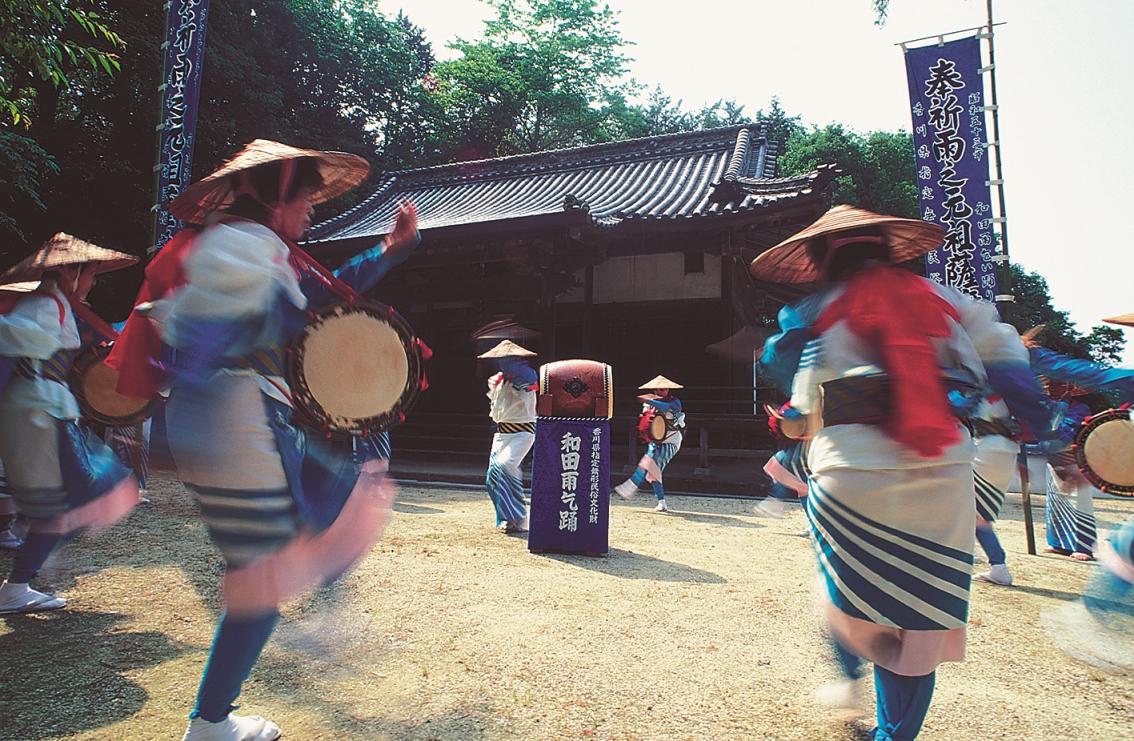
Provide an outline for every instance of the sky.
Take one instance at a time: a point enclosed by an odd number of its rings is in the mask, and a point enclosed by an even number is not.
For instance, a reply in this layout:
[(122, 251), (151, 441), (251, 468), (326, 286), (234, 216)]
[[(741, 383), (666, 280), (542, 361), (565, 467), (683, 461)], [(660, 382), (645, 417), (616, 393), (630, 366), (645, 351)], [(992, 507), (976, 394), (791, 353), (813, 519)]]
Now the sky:
[[(1084, 334), (1104, 317), (1134, 312), (1134, 240), (1128, 220), (1134, 215), (1134, 192), (1125, 179), (1134, 169), (1134, 57), (1129, 50), (1129, 36), (1134, 30), (1134, 0), (994, 0), (995, 44), (997, 86), (1009, 252), (1012, 261), (1047, 278), (1055, 308), (1067, 311)], [(877, 28), (869, 0), (610, 0), (630, 57), (632, 77), (652, 89), (656, 84), (688, 110), (731, 97), (753, 114), (776, 96), (788, 115), (800, 115), (805, 125), (840, 123), (859, 132), (911, 130), (911, 117), (903, 56), (898, 42), (985, 25), (987, 16), (986, 0), (892, 0), (886, 25)], [(492, 10), (480, 0), (380, 0), (380, 7), (391, 16), (400, 7), (425, 33), (439, 59), (455, 56), (445, 46), (455, 38), (478, 39)], [(1134, 365), (1134, 329), (1127, 328), (1126, 366)]]

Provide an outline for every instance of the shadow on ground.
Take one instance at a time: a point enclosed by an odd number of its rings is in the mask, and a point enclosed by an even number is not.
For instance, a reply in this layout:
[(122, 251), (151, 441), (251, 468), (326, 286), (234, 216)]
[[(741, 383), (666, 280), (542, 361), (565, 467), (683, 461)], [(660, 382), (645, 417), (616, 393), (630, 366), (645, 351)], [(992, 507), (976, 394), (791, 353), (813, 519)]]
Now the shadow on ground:
[(647, 579), (666, 582), (682, 583), (723, 584), (728, 581), (717, 574), (680, 563), (669, 561), (618, 549), (611, 549), (605, 558), (577, 555), (549, 553), (532, 554), (591, 571), (625, 579)]
[(147, 692), (124, 674), (173, 659), (191, 649), (156, 631), (134, 632), (119, 629), (119, 624), (130, 619), (124, 614), (70, 610), (34, 615), (12, 615), (1, 618), (12, 631), (0, 637), (0, 706), (5, 720), (0, 725), (0, 739), (35, 740), (57, 738), (106, 726), (138, 713), (149, 699)]

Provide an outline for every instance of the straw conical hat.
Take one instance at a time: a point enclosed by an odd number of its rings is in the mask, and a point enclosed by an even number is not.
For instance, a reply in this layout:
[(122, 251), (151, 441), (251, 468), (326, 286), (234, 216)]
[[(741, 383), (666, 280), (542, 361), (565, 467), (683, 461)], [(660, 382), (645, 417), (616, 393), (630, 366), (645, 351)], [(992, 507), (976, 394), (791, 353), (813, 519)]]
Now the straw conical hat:
[(0, 284), (8, 284), (40, 280), (44, 272), (64, 266), (97, 263), (96, 273), (110, 272), (138, 263), (139, 257), (100, 247), (67, 234), (60, 232), (47, 241), (38, 251), (16, 264), (0, 276)]
[(257, 139), (250, 143), (216, 171), (190, 186), (170, 203), (170, 213), (181, 220), (195, 224), (202, 224), (209, 212), (222, 210), (235, 201), (235, 190), (229, 176), (262, 165), (291, 159), (312, 158), (316, 160), (318, 170), (323, 180), (322, 186), (311, 195), (311, 203), (316, 204), (329, 200), (350, 190), (363, 181), (369, 173), (369, 164), (361, 157), (349, 153), (300, 149), (269, 140)]
[(668, 379), (661, 375), (659, 375), (639, 387), (639, 389), (647, 390), (663, 388), (674, 389), (679, 389), (684, 387)]
[(881, 231), (890, 250), (892, 263), (902, 262), (925, 254), (941, 245), (945, 232), (944, 227), (924, 221), (883, 215), (841, 204), (833, 208), (805, 229), (760, 255), (751, 263), (750, 272), (755, 278), (782, 283), (800, 283), (817, 281), (821, 278), (819, 266), (815, 265), (807, 249), (807, 242), (816, 238), (839, 232), (866, 227), (875, 227)]
[(533, 357), (537, 354), (530, 351), (508, 340), (503, 340), (490, 350), (478, 356), (479, 358), (486, 359), (510, 357)]
[(1130, 314), (1126, 314), (1104, 319), (1102, 321), (1113, 324), (1134, 327), (1134, 313)]

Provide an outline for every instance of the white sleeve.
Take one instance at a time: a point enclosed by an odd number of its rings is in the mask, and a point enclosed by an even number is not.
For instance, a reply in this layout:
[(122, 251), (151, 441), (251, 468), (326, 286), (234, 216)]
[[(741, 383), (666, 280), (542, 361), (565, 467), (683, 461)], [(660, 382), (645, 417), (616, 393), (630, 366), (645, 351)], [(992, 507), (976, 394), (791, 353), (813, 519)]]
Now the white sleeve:
[(65, 347), (63, 328), (60, 318), (60, 306), (52, 297), (38, 295), (32, 295), (20, 300), (9, 314), (0, 316), (0, 355), (45, 360)]
[(306, 306), (306, 300), (299, 288), (298, 280), (288, 261), (289, 254), (286, 245), (267, 229), (258, 225), (235, 225), (219, 224), (203, 233), (185, 261), (187, 284), (176, 299), (173, 312), (184, 317), (190, 316), (225, 320), (246, 318), (263, 314), (274, 305), (275, 296), (282, 292), (291, 303), (302, 308)]
[(959, 315), (961, 324), (981, 360), (985, 365), (1011, 363), (1029, 363), (1029, 355), (1027, 350), (1014, 327), (1001, 321), (995, 305), (986, 301), (980, 301), (964, 294), (955, 288), (933, 284), (956, 309)]

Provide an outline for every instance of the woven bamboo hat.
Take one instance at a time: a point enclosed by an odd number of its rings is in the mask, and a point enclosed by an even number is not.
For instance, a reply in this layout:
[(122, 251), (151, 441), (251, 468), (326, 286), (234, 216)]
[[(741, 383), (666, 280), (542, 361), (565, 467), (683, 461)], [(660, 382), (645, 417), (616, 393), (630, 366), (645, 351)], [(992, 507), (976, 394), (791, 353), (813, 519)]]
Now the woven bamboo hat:
[(510, 357), (534, 357), (536, 354), (509, 340), (503, 340), (490, 350), (478, 356), (479, 358), (488, 359)]
[(1103, 319), (1104, 322), (1114, 324), (1125, 326), (1134, 327), (1134, 313), (1130, 314), (1126, 314)]
[(0, 284), (10, 284), (40, 280), (45, 272), (68, 265), (77, 265), (97, 263), (95, 273), (106, 273), (127, 267), (138, 262), (139, 257), (100, 247), (61, 232), (55, 235), (36, 252), (15, 265), (0, 276)]
[(854, 229), (873, 227), (880, 230), (890, 251), (891, 262), (902, 262), (925, 254), (941, 245), (945, 232), (944, 227), (924, 221), (878, 214), (841, 204), (833, 208), (805, 229), (760, 255), (751, 263), (750, 271), (754, 278), (781, 283), (801, 283), (818, 281), (821, 277), (820, 267), (814, 263), (807, 249), (807, 243), (814, 239)]
[(661, 388), (672, 389), (677, 389), (684, 388), (683, 386), (668, 379), (661, 375), (659, 375), (639, 387), (640, 390), (663, 389)]
[(362, 157), (343, 152), (300, 149), (270, 140), (258, 139), (250, 143), (216, 171), (193, 184), (170, 203), (170, 214), (191, 224), (202, 224), (208, 212), (219, 211), (232, 204), (236, 197), (236, 185), (230, 176), (263, 165), (280, 161), (313, 158), (323, 181), (322, 186), (311, 195), (311, 203), (316, 204), (329, 200), (354, 188), (369, 175), (370, 166)]

